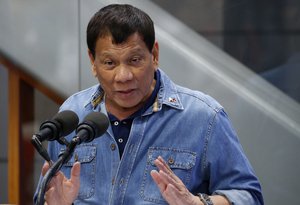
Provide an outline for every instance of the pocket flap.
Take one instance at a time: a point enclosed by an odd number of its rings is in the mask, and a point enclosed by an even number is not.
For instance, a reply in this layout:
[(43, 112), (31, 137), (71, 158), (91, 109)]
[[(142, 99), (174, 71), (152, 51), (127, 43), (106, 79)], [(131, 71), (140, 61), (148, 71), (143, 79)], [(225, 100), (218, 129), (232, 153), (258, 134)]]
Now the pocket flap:
[(161, 156), (166, 162), (169, 166), (171, 168), (186, 169), (190, 169), (195, 165), (196, 157), (196, 153), (194, 152), (189, 151), (180, 149), (169, 148), (161, 147), (150, 147), (148, 151), (148, 162), (149, 162), (154, 166), (155, 166), (154, 161), (159, 156)]
[[(73, 164), (77, 161), (81, 163), (88, 163), (92, 161), (95, 158), (96, 154), (96, 146), (92, 144), (81, 144), (83, 145), (78, 145), (75, 149), (75, 150), (72, 156), (69, 161), (64, 165), (67, 166), (73, 166)], [(60, 151), (62, 152), (65, 150), (63, 149)]]

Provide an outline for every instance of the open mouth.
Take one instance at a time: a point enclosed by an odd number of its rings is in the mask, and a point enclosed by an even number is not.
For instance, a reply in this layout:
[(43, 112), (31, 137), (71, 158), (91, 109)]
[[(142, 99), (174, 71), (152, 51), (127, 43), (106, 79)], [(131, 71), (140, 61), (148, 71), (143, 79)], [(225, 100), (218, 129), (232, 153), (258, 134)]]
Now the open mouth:
[(123, 98), (130, 97), (135, 91), (135, 89), (130, 89), (126, 90), (121, 90), (116, 92), (120, 94), (119, 95)]
[(134, 89), (127, 89), (129, 90), (119, 91), (118, 90), (119, 93), (124, 94), (128, 94), (134, 91)]

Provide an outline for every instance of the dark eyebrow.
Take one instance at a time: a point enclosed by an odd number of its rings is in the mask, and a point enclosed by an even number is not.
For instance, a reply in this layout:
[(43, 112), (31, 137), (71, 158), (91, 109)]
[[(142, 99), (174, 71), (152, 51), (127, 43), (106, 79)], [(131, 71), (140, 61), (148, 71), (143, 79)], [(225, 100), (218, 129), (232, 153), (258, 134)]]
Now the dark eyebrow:
[(133, 49), (131, 53), (134, 54), (141, 54), (145, 55), (148, 51), (149, 50), (144, 51), (146, 50), (139, 48), (135, 48), (137, 49)]

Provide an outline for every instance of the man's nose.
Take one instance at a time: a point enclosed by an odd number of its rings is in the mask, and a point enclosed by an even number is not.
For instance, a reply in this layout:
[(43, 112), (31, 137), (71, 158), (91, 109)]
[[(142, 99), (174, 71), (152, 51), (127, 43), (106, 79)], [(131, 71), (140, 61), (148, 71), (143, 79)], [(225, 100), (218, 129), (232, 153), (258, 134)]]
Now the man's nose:
[(120, 64), (116, 70), (115, 79), (118, 82), (125, 82), (133, 79), (133, 72), (132, 74), (131, 68), (128, 67), (124, 65)]

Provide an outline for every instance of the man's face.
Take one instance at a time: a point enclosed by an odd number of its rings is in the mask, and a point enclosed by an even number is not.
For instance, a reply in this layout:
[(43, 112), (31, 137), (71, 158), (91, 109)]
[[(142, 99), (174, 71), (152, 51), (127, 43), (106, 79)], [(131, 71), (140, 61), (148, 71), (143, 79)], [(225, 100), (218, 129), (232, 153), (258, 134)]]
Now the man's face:
[(143, 106), (145, 102), (150, 96), (155, 86), (154, 73), (158, 66), (158, 45), (156, 42), (151, 53), (144, 42), (136, 32), (128, 38), (123, 44), (113, 44), (111, 36), (100, 38), (96, 41), (95, 55), (95, 59), (89, 51), (90, 58), (92, 65), (92, 72), (98, 79), (105, 92), (106, 106), (109, 112), (129, 112), (130, 114), (136, 111)]

